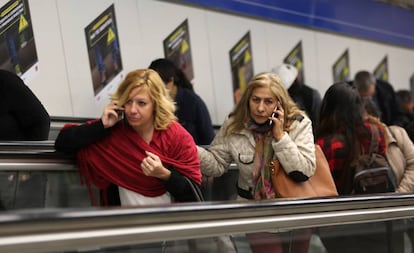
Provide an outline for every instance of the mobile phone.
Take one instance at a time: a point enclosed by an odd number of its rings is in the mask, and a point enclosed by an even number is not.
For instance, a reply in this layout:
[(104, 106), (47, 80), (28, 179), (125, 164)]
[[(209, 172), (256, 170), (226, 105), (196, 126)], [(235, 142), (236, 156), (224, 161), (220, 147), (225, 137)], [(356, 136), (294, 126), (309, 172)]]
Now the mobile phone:
[(122, 109), (114, 109), (117, 114), (119, 118), (123, 119), (124, 117), (124, 110)]
[[(271, 118), (277, 118), (278, 116), (278, 114), (274, 112), (273, 112), (271, 116)], [(269, 121), (269, 125), (272, 125), (273, 123), (274, 122), (270, 119)], [(275, 106), (274, 110), (277, 110), (277, 106)]]

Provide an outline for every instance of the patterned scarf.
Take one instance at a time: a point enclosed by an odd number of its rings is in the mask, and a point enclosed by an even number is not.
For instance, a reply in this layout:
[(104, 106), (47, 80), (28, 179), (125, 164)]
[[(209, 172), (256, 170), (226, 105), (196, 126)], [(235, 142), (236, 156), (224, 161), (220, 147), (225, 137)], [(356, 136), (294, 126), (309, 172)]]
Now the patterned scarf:
[(271, 130), (267, 124), (258, 125), (256, 122), (251, 121), (247, 123), (247, 129), (253, 132), (253, 135), (256, 142), (254, 157), (253, 171), (252, 180), (254, 188), (253, 189), (253, 196), (255, 200), (264, 199), (271, 199), (275, 198), (275, 194), (273, 188), (272, 188), (270, 171), (268, 170), (268, 166), (274, 154), (273, 149), (271, 143), (272, 139)]

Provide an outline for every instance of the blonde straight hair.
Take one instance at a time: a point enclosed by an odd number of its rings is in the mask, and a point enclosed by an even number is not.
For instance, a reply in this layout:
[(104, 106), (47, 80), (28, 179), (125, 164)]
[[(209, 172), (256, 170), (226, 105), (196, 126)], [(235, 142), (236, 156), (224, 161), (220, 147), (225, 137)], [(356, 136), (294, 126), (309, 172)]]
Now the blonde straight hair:
[(306, 113), (298, 108), (298, 107), (286, 90), (283, 85), (280, 78), (276, 74), (269, 72), (263, 72), (254, 76), (250, 81), (240, 100), (236, 105), (234, 109), (230, 114), (233, 119), (226, 129), (225, 134), (228, 135), (232, 133), (241, 131), (245, 126), (245, 124), (251, 120), (250, 112), (249, 103), (250, 98), (253, 92), (257, 88), (269, 88), (283, 107), (284, 111), (284, 130), (288, 132), (291, 124), (297, 115), (305, 115)]

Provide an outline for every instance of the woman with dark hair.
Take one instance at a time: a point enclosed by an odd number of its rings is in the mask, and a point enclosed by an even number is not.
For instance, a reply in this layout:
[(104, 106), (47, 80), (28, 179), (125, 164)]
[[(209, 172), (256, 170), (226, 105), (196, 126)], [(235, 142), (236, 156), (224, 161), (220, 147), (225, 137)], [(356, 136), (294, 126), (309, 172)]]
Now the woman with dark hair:
[[(316, 133), (316, 143), (320, 145), (327, 159), (339, 194), (344, 195), (352, 194), (354, 190), (353, 178), (355, 173), (354, 168), (354, 163), (359, 159), (361, 152), (368, 153), (372, 137), (375, 127), (378, 131), (378, 148), (374, 152), (385, 157), (386, 153), (386, 146), (384, 125), (377, 119), (373, 117), (369, 117), (365, 111), (363, 102), (356, 88), (346, 83), (342, 82), (333, 84), (326, 92), (322, 101), (319, 124)], [(345, 252), (386, 252), (387, 246), (387, 238), (383, 224), (376, 224), (355, 224), (348, 228), (344, 228), (340, 226), (321, 228), (319, 230), (319, 235), (328, 252), (333, 253)], [(350, 228), (361, 233), (353, 234), (346, 234), (338, 231), (349, 231)]]
[(364, 120), (364, 107), (360, 96), (357, 90), (353, 87), (346, 83), (334, 83), (326, 92), (322, 102), (319, 125), (316, 134), (316, 141), (321, 147), (329, 163), (330, 168), (337, 187), (339, 195), (351, 194), (353, 190), (353, 176), (352, 165), (359, 157), (361, 151), (368, 152), (370, 146), (373, 123), (379, 128), (378, 143), (378, 149), (375, 153), (385, 156), (386, 150), (384, 127), (380, 122), (372, 119)]
[(179, 121), (184, 127), (193, 137), (197, 145), (208, 145), (213, 139), (215, 135), (209, 112), (203, 100), (195, 93), (191, 82), (187, 78), (184, 72), (177, 67), (173, 62), (167, 59), (163, 59), (159, 58), (151, 62), (149, 68), (157, 71), (169, 91), (170, 95), (176, 103), (176, 107), (177, 109), (175, 113)]

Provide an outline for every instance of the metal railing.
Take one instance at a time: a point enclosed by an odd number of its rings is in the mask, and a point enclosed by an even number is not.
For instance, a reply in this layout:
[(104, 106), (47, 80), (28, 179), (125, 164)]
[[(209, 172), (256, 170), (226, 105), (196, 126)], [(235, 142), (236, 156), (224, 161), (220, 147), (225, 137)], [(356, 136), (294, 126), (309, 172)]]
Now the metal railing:
[(25, 171), (29, 170), (34, 171), (38, 170), (47, 171), (77, 170), (75, 161), (75, 157), (61, 153), (56, 153), (54, 146), (54, 141), (6, 141), (0, 142), (0, 171)]
[[(133, 208), (113, 208), (43, 209), (10, 211), (0, 212), (0, 252), (52, 252), (140, 244), (172, 240), (188, 239), (223, 235), (264, 231), (283, 231), (301, 228), (307, 228), (405, 219), (414, 217), (414, 194), (382, 194), (378, 195), (312, 199), (298, 199), (250, 202), (235, 202), (235, 201), (176, 204), (165, 206), (152, 206)], [(55, 152), (52, 141), (43, 142), (0, 142), (0, 170), (34, 170), (49, 171), (76, 170), (75, 158)]]
[(283, 200), (254, 202), (202, 203), (180, 204), (152, 207), (81, 210), (66, 210), (50, 211), (42, 210), (13, 213), (3, 213), (0, 217), (0, 252), (52, 252), (134, 244), (156, 242), (167, 240), (175, 240), (264, 231), (283, 231), (300, 228), (311, 228), (331, 225), (385, 221), (396, 219), (410, 218), (414, 216), (414, 195), (396, 195), (390, 195), (298, 200)]

